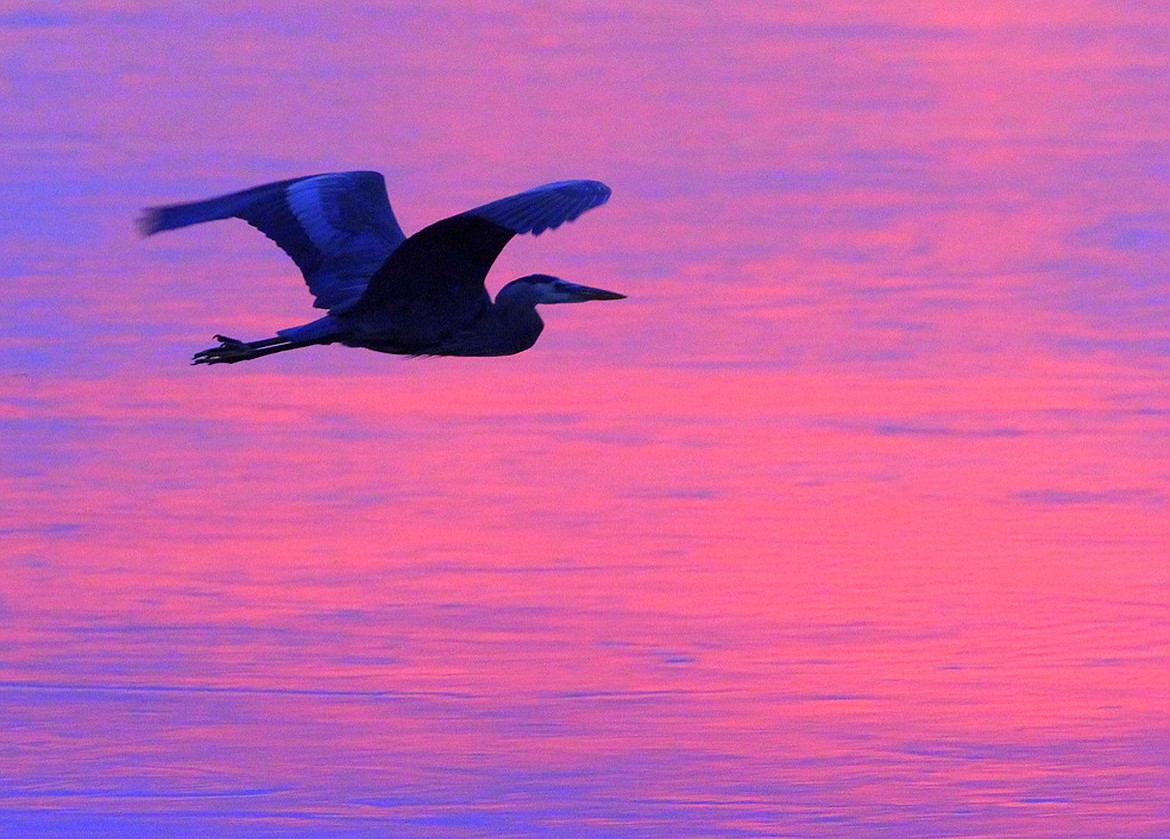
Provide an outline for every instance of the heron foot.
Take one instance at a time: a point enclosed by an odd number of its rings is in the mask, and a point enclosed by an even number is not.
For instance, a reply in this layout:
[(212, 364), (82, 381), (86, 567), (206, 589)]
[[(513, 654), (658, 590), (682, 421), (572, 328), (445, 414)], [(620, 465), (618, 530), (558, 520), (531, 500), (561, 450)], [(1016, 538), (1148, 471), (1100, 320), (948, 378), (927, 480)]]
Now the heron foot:
[(234, 363), (256, 357), (256, 348), (246, 342), (218, 334), (213, 338), (220, 342), (219, 346), (206, 349), (194, 354), (192, 361), (193, 365), (205, 364)]

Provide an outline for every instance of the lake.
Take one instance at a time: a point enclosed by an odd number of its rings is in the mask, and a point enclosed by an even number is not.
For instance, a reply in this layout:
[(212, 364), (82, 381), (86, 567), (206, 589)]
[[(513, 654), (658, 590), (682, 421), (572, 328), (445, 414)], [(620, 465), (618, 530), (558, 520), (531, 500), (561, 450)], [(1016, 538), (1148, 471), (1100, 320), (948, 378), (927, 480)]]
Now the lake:
[[(0, 836), (414, 837), (1159, 836), (1170, 834), (1170, 316), (1170, 12), (1155, 4), (993, 2), (954, 11), (933, 3), (833, 1), (766, 6), (595, 2), (544, 4), (79, 3), (0, 10), (0, 196), (6, 316), (0, 330)], [(137, 239), (138, 210), (317, 171), (379, 169), (405, 231), (549, 180), (596, 177), (614, 188), (610, 203), (549, 234), (514, 239), (491, 273), (489, 288), (538, 270), (630, 295), (626, 301), (543, 308), (547, 329), (533, 350), (510, 358), (403, 359), (330, 345), (212, 369), (187, 364), (217, 331), (251, 340), (316, 317), (296, 267), (261, 235), (234, 220)]]

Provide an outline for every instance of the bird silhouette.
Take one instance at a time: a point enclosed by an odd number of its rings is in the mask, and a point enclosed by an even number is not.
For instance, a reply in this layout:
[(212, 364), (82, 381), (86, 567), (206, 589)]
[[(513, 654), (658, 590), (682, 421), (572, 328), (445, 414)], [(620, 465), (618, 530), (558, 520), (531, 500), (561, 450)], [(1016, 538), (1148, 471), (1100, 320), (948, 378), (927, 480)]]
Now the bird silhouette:
[(381, 173), (359, 171), (315, 175), (271, 183), (205, 200), (146, 209), (137, 224), (144, 235), (219, 219), (240, 218), (262, 231), (294, 260), (325, 316), (305, 324), (278, 330), (274, 337), (248, 342), (216, 334), (217, 346), (195, 353), (193, 364), (234, 363), (312, 345), (336, 343), (388, 353), (416, 356), (495, 356), (516, 354), (533, 346), (544, 327), (536, 305), (622, 299), (626, 295), (576, 284), (545, 274), (531, 274), (504, 285), (493, 302), (483, 283), (491, 266), (513, 235), (551, 230), (606, 202), (612, 191), (599, 181), (573, 180), (550, 183), (475, 208), (437, 222), (406, 238), (393, 214)]

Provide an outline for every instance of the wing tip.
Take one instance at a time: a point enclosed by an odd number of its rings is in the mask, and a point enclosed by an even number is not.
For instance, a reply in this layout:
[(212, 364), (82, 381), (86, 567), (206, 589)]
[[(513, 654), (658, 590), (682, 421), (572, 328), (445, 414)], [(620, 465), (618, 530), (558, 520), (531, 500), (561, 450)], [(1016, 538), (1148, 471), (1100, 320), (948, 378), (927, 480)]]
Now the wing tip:
[(609, 198), (612, 194), (612, 189), (606, 184), (600, 181), (594, 180), (587, 180), (586, 183), (591, 187), (597, 190), (603, 202)]
[(597, 201), (597, 205), (604, 203), (612, 196), (612, 189), (602, 181), (589, 179), (577, 179), (550, 183), (536, 189), (573, 187), (583, 190)]
[(551, 223), (539, 222), (523, 232), (527, 232), (536, 237), (547, 231), (557, 229), (563, 225), (574, 221), (589, 210), (603, 205), (608, 201), (612, 194), (611, 188), (601, 181), (586, 179), (571, 180), (545, 185), (554, 187), (573, 186), (585, 191), (586, 201), (582, 204), (566, 213), (564, 217)]
[(135, 222), (135, 226), (140, 236), (147, 237), (163, 230), (166, 229), (164, 219), (164, 208), (157, 207), (143, 209), (141, 213)]

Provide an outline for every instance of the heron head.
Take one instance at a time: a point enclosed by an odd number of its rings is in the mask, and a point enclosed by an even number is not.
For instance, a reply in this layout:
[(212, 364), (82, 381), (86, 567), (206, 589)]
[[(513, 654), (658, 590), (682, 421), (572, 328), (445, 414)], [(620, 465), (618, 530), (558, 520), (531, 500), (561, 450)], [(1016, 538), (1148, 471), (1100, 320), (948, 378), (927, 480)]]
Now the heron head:
[(571, 283), (553, 276), (541, 274), (535, 274), (519, 278), (508, 285), (526, 284), (538, 304), (574, 303), (595, 300), (609, 300), (624, 299), (626, 295), (597, 288)]

